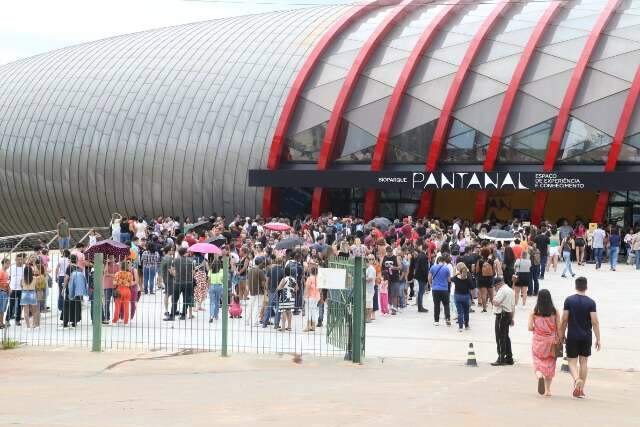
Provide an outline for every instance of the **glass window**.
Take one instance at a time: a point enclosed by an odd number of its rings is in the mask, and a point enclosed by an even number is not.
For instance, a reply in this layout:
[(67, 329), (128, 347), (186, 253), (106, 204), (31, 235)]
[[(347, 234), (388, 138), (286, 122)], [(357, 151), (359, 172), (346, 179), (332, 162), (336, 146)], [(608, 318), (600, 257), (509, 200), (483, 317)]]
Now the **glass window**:
[(489, 137), (459, 121), (454, 119), (446, 146), (442, 155), (442, 161), (445, 163), (468, 162), (476, 163), (484, 161), (488, 144), (489, 144)]
[(610, 194), (609, 201), (612, 202), (626, 202), (627, 200), (627, 193), (625, 192), (614, 192)]
[(285, 152), (283, 158), (289, 161), (309, 162), (318, 160), (320, 151), (325, 134), (328, 122), (325, 122), (321, 124), (294, 135), (286, 137), (287, 141)]
[(640, 133), (633, 135), (626, 138), (621, 148), (618, 160), (621, 162), (633, 162), (637, 163), (640, 162)]
[(553, 118), (535, 125), (504, 138), (500, 147), (498, 162), (503, 163), (531, 163), (538, 164), (543, 162), (546, 154), (548, 142), (555, 122), (555, 118)]
[(336, 150), (338, 153), (336, 162), (370, 162), (376, 145), (376, 139), (374, 136), (346, 120), (342, 120), (341, 130), (338, 141), (344, 141), (343, 148)]
[(422, 164), (426, 161), (437, 121), (437, 119), (417, 127), (401, 134), (395, 136), (390, 139), (386, 160), (387, 163), (415, 163)]
[(575, 118), (571, 117), (569, 120), (558, 156), (558, 161), (562, 163), (581, 163), (585, 162), (594, 163), (602, 163), (606, 161), (612, 140), (610, 136), (599, 130)]
[(281, 215), (291, 218), (294, 218), (299, 215), (303, 216), (307, 215), (311, 204), (313, 189), (311, 188), (297, 188), (290, 187), (280, 189), (281, 193)]

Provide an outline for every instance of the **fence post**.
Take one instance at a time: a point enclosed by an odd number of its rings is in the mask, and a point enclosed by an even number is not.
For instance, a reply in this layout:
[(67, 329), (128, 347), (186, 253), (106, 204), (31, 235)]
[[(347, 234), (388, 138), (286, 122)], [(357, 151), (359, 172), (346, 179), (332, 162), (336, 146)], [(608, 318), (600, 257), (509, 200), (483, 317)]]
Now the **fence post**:
[(352, 330), (352, 335), (351, 339), (352, 345), (352, 359), (353, 363), (362, 363), (362, 336), (364, 324), (364, 309), (363, 304), (364, 300), (363, 291), (363, 279), (362, 275), (363, 271), (363, 258), (359, 256), (354, 259), (353, 286), (353, 307)]
[(222, 357), (227, 357), (228, 355), (227, 345), (228, 335), (228, 308), (229, 286), (229, 257), (225, 256), (223, 259), (223, 284), (222, 307), (221, 322), (222, 320), (222, 331), (221, 354)]
[(100, 352), (102, 339), (101, 335), (102, 327), (103, 286), (103, 269), (104, 265), (102, 252), (94, 255), (94, 277), (93, 275), (94, 288), (92, 298), (92, 323), (93, 327), (92, 342), (92, 352)]

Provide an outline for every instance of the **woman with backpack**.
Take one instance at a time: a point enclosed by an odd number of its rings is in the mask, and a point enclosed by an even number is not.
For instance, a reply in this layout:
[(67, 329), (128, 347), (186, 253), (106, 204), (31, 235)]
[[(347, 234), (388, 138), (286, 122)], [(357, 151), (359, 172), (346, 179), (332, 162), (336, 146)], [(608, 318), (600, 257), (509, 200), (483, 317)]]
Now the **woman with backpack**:
[(295, 305), (295, 293), (297, 290), (297, 282), (293, 275), (289, 264), (285, 268), (285, 277), (280, 282), (277, 288), (278, 296), (278, 309), (281, 314), (281, 325), (277, 328), (282, 332), (287, 331), (291, 331), (292, 315), (292, 311)]
[(495, 258), (492, 257), (491, 248), (485, 247), (480, 250), (480, 258), (476, 264), (476, 270), (478, 277), (478, 287), (479, 291), (478, 298), (478, 306), (482, 306), (482, 312), (487, 312), (486, 308), (487, 302), (493, 300), (493, 294), (494, 280), (496, 273), (496, 269), (498, 262)]

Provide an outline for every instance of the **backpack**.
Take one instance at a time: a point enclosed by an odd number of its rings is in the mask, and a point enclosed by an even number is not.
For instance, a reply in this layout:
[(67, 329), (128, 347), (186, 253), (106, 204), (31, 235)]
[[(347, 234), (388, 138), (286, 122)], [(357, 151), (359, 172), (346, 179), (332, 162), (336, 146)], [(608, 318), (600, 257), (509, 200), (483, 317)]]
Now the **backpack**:
[(482, 262), (481, 271), (481, 275), (484, 277), (493, 277), (495, 273), (494, 272), (494, 268), (493, 263), (491, 260), (487, 259), (483, 259)]
[(454, 255), (459, 255), (460, 253), (460, 248), (458, 244), (456, 243), (452, 243), (450, 247), (451, 254)]

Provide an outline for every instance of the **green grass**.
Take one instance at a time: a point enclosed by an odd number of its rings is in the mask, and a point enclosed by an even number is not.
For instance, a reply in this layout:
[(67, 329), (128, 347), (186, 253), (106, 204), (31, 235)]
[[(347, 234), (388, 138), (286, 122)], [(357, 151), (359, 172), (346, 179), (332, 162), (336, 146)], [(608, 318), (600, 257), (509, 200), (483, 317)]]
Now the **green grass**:
[(8, 339), (4, 341), (2, 341), (1, 346), (2, 350), (9, 350), (17, 348), (20, 344), (19, 341)]

